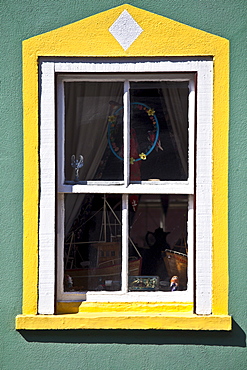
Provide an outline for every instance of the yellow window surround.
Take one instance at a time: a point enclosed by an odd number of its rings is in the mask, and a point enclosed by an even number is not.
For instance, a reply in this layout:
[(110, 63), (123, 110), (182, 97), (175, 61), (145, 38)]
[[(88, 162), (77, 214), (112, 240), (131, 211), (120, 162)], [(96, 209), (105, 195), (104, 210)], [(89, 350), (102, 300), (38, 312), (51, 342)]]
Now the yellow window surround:
[[(231, 330), (231, 319), (228, 315), (228, 217), (228, 122), (229, 100), (229, 45), (228, 40), (193, 28), (129, 5), (123, 5), (53, 31), (23, 41), (23, 90), (24, 112), (24, 254), (23, 313), (16, 318), (16, 329), (72, 329), (81, 328), (108, 329), (112, 328), (125, 329), (184, 329)], [(78, 313), (78, 303), (58, 303), (57, 315), (37, 315), (38, 293), (38, 260), (39, 160), (38, 114), (39, 108), (38, 90), (39, 70), (38, 62), (40, 57), (119, 57), (123, 58), (146, 57), (212, 57), (214, 66), (213, 97), (213, 159), (212, 200), (213, 204), (212, 225), (212, 315), (204, 316), (194, 315), (192, 304), (176, 303), (137, 303), (129, 305), (129, 303), (101, 303), (95, 304), (87, 302), (81, 306)], [(121, 46), (108, 30), (123, 11), (127, 11), (143, 30), (131, 45)]]

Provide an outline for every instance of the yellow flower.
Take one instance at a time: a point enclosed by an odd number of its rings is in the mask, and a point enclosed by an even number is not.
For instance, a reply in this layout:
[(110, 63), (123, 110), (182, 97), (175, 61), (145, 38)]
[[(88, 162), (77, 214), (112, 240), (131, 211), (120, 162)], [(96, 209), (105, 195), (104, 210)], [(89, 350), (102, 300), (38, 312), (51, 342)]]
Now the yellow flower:
[(133, 157), (130, 158), (130, 163), (131, 165), (134, 164), (134, 160), (135, 161)]
[(149, 116), (153, 116), (155, 114), (155, 110), (151, 108), (147, 110), (147, 113)]
[(139, 153), (139, 157), (143, 160), (146, 160), (146, 154), (142, 153), (140, 155)]
[(108, 119), (109, 122), (114, 122), (116, 118), (113, 114), (112, 116), (109, 116)]

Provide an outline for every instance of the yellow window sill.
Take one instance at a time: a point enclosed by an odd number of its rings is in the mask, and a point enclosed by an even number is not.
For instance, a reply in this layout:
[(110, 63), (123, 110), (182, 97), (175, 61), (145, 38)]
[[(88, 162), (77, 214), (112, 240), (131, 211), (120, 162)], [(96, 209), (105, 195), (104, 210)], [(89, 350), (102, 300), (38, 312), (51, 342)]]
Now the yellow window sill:
[(92, 329), (145, 329), (168, 330), (231, 330), (231, 317), (227, 315), (216, 316), (218, 315), (201, 316), (190, 313), (161, 313), (157, 312), (151, 313), (143, 312), (145, 313), (130, 312), (88, 312), (73, 314), (49, 315), (20, 315), (16, 317), (16, 330), (47, 330)]
[(185, 313), (193, 313), (193, 302), (176, 302), (128, 302), (108, 302), (68, 301), (58, 301), (56, 305), (56, 314), (91, 313), (101, 312), (102, 313), (108, 312), (112, 314), (115, 312), (132, 312), (149, 314), (160, 313), (174, 313), (178, 314), (182, 312)]

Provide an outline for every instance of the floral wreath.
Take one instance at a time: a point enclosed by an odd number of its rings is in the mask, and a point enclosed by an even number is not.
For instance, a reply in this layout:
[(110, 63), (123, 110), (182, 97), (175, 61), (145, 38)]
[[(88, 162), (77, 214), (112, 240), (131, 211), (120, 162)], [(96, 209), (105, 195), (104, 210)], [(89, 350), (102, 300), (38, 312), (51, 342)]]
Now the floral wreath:
[[(146, 160), (146, 157), (152, 152), (156, 145), (159, 137), (159, 127), (158, 120), (155, 114), (155, 110), (152, 108), (143, 103), (138, 102), (134, 102), (130, 104), (134, 106), (138, 109), (138, 110), (146, 112), (151, 121), (153, 125), (153, 132), (155, 133), (155, 137), (153, 142), (151, 146), (148, 147), (146, 152), (144, 153), (145, 152), (140, 153), (138, 158), (135, 158), (131, 157), (130, 160), (130, 164), (134, 164), (132, 163), (142, 160)], [(113, 153), (118, 159), (123, 160), (123, 156), (122, 158), (117, 152), (120, 150), (115, 141), (114, 135), (116, 131), (117, 119), (119, 114), (122, 109), (123, 111), (123, 106), (122, 106), (116, 110), (113, 115), (109, 116), (108, 119), (108, 141), (110, 148)]]

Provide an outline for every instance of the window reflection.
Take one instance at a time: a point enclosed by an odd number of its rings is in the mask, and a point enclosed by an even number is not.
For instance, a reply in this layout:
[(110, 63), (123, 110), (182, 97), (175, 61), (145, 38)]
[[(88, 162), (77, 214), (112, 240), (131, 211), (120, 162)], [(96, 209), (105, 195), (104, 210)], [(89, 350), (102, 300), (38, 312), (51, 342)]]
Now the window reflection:
[[(188, 82), (163, 81), (159, 82), (147, 82), (130, 82), (130, 182), (137, 182), (155, 179), (163, 181), (172, 180), (187, 180), (188, 174)], [(119, 82), (65, 82), (65, 179), (67, 183), (75, 181), (74, 170), (71, 165), (71, 157), (80, 158), (80, 154), (84, 157), (83, 165), (79, 171), (78, 181), (85, 182), (90, 180), (105, 181), (119, 181), (123, 180), (123, 83)]]
[[(178, 276), (178, 284), (177, 289), (184, 290), (187, 288), (187, 231), (188, 195), (142, 195), (137, 197), (135, 209), (130, 212), (130, 238), (134, 243), (142, 257), (142, 266), (140, 275), (135, 278), (135, 284), (131, 278), (129, 290), (156, 290), (171, 291), (170, 284), (172, 276)], [(129, 248), (131, 254), (134, 252), (131, 244)], [(145, 282), (142, 280), (145, 276)]]
[[(128, 275), (130, 291), (171, 291), (171, 278), (177, 275), (176, 290), (187, 290), (187, 235), (188, 195), (148, 195), (129, 195), (129, 252)], [(80, 203), (78, 216), (73, 218), (73, 222), (69, 227), (69, 215), (66, 209), (65, 226), (66, 233), (65, 240), (65, 253), (64, 257), (65, 271), (65, 278), (64, 285), (66, 291), (109, 290), (121, 290), (122, 252), (122, 223), (121, 218), (122, 202), (121, 195), (89, 194), (85, 195), (67, 194), (66, 205), (70, 202)]]
[(186, 180), (188, 177), (188, 82), (132, 82), (131, 85), (131, 150), (130, 148), (132, 160), (130, 166), (132, 182), (154, 179), (163, 181), (172, 180)]

